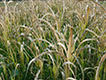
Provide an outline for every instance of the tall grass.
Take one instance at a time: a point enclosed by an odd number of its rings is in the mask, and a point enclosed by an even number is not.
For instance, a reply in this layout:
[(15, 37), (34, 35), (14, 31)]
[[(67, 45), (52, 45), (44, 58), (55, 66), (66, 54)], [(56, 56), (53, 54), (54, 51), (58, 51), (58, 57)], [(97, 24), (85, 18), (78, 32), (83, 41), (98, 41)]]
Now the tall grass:
[[(34, 0), (30, 0), (28, 1), (24, 1), (15, 3), (13, 2), (11, 1), (2, 3), (5, 5), (1, 8), (0, 13), (0, 80), (55, 80), (105, 80), (106, 78), (106, 66), (105, 61), (106, 55), (105, 57), (106, 49), (106, 11), (104, 5), (102, 5), (96, 2), (92, 1), (88, 1), (82, 0), (83, 1), (75, 0), (54, 0), (48, 1)], [(11, 6), (9, 5), (13, 3), (15, 4)]]

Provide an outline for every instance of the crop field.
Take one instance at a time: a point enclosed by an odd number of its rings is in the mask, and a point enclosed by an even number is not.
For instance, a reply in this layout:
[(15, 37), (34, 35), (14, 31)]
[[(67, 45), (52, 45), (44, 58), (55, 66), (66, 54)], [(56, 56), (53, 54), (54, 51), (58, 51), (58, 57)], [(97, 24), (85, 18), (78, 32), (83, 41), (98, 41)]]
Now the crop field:
[(106, 80), (106, 2), (96, 2), (92, 0), (45, 0), (47, 1), (39, 0), (27, 0), (20, 2), (15, 2), (11, 1), (7, 2), (6, 1), (2, 2), (0, 2), (0, 80)]

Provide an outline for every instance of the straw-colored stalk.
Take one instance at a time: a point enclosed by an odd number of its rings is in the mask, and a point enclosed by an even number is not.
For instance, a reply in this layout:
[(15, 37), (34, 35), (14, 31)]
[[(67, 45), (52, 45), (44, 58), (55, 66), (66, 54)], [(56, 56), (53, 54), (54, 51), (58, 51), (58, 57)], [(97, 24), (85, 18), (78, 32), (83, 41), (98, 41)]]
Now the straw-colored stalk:
[(73, 29), (71, 27), (70, 29), (69, 42), (68, 49), (67, 58), (68, 60), (72, 60), (74, 58), (72, 58), (73, 46)]
[[(68, 49), (67, 58), (68, 61), (72, 61), (73, 59), (72, 55), (73, 47), (73, 30), (71, 26), (70, 30), (69, 41)], [(66, 77), (67, 79), (70, 75), (70, 72), (68, 67), (70, 66), (68, 65), (65, 66), (65, 71)]]
[(104, 61), (105, 61), (106, 57), (106, 52), (102, 57), (99, 63), (99, 67), (98, 65), (96, 72), (95, 80), (100, 80), (99, 73), (100, 68)]

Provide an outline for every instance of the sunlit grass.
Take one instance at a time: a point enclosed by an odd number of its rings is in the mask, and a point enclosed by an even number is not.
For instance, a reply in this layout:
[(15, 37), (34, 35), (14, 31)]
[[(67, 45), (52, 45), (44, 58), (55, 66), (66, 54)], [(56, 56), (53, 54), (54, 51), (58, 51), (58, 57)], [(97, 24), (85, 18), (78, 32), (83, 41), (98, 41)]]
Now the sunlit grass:
[(0, 16), (0, 79), (3, 80), (34, 80), (32, 79), (39, 80), (105, 80), (106, 78), (106, 68), (105, 63), (106, 55), (106, 14), (104, 5), (91, 1), (84, 1), (66, 0), (62, 0), (42, 1), (38, 0), (32, 1), (34, 0), (28, 0), (30, 1), (16, 2), (7, 2), (1, 3), (2, 9), (1, 7)]

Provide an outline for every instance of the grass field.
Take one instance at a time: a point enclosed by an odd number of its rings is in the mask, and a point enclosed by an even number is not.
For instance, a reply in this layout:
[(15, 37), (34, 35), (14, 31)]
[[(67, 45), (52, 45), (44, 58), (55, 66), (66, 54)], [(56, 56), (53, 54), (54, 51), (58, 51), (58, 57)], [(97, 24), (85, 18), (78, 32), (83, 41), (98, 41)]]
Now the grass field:
[(82, 1), (74, 0), (56, 0), (46, 1), (36, 0), (28, 0), (30, 1), (16, 2), (8, 2), (0, 3), (1, 8), (0, 13), (0, 80), (106, 80), (106, 25), (106, 7), (105, 3), (98, 3), (91, 1), (86, 1), (80, 0)]

